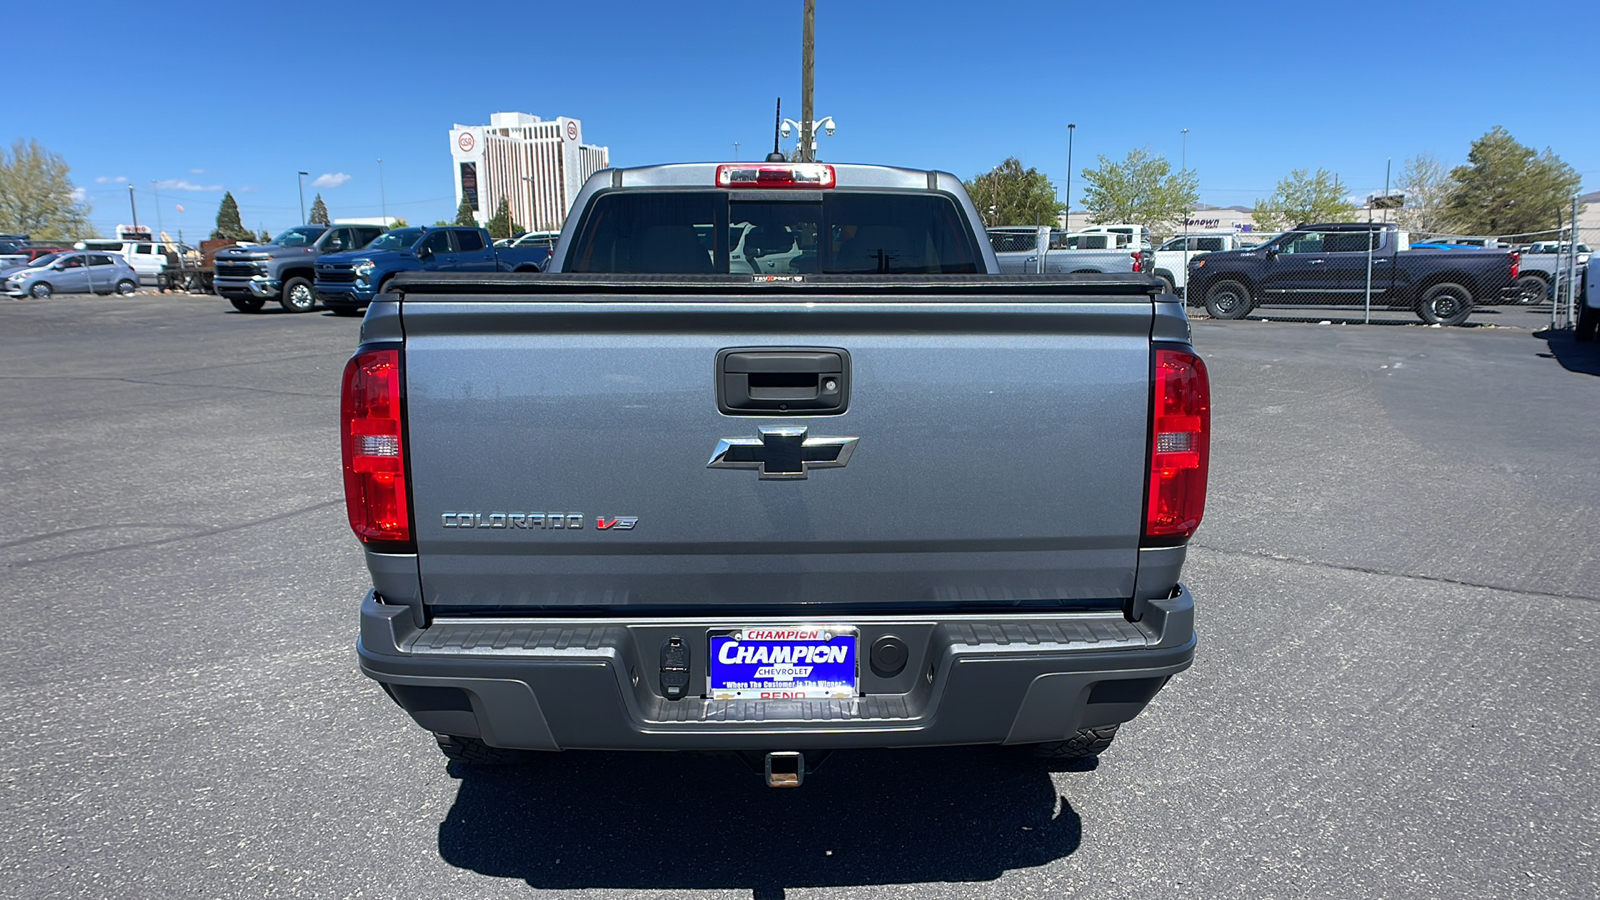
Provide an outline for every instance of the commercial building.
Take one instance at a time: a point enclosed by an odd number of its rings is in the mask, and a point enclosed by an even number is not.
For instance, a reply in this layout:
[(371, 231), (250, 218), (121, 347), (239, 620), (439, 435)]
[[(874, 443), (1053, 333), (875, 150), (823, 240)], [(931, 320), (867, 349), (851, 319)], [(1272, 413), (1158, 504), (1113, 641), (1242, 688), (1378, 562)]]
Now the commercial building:
[(493, 216), (502, 198), (508, 199), (513, 222), (531, 231), (552, 231), (560, 229), (579, 189), (591, 174), (609, 165), (609, 148), (582, 143), (582, 125), (579, 119), (560, 117), (550, 121), (519, 112), (492, 113), (489, 125), (454, 125), (449, 134), (458, 209), (464, 197), (481, 225)]

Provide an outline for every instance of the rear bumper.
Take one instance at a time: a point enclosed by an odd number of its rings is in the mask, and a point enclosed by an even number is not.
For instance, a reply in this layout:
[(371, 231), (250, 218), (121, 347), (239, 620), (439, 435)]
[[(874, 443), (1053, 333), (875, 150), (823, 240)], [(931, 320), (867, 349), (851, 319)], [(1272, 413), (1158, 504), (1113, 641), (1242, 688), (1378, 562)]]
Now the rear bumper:
[[(480, 738), (494, 746), (525, 749), (688, 750), (779, 750), (1029, 743), (1063, 739), (1080, 729), (1133, 719), (1172, 675), (1191, 666), (1196, 643), (1192, 594), (1181, 586), (1173, 598), (1151, 602), (1142, 621), (1130, 624), (1118, 612), (1004, 616), (856, 617), (864, 649), (883, 634), (899, 636), (910, 649), (905, 669), (893, 674), (874, 672), (862, 658), (861, 696), (853, 700), (715, 701), (694, 696), (667, 702), (659, 685), (659, 647), (668, 637), (681, 637), (691, 649), (691, 686), (704, 687), (706, 634), (710, 628), (752, 622), (701, 619), (603, 620), (541, 619), (439, 620), (424, 630), (413, 625), (411, 607), (385, 604), (370, 593), (362, 606), (362, 633), (357, 648), (361, 668), (426, 730)], [(800, 619), (771, 619), (761, 624), (800, 624)]]

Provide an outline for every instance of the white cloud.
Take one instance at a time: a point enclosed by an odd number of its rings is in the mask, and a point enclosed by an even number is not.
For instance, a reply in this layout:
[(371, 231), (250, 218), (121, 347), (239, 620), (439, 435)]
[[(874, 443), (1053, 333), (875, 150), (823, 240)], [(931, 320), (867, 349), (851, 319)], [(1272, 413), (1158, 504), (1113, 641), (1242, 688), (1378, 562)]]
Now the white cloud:
[(317, 177), (312, 183), (313, 187), (322, 188), (336, 188), (342, 185), (351, 179), (350, 175), (342, 173), (325, 173)]
[(71, 198), (73, 202), (80, 203), (86, 200), (87, 193), (85, 189), (80, 187), (74, 187), (71, 192)]
[(119, 184), (124, 183), (128, 180), (125, 176), (107, 177), (109, 176), (100, 176), (95, 179), (97, 183), (102, 184), (115, 183)]
[(216, 192), (225, 190), (223, 185), (199, 185), (183, 179), (169, 179), (158, 182), (156, 186), (160, 190), (169, 190), (200, 192)]
[(202, 168), (193, 168), (189, 170), (190, 174), (203, 174), (206, 170)]

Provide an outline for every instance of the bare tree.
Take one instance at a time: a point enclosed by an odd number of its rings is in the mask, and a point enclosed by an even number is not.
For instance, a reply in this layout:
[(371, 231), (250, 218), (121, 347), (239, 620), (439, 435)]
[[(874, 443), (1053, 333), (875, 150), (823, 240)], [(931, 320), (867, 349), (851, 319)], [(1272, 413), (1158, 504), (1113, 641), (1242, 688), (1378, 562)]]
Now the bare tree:
[(1437, 235), (1450, 233), (1456, 229), (1455, 221), (1447, 206), (1448, 199), (1455, 185), (1450, 175), (1451, 168), (1431, 153), (1423, 152), (1407, 160), (1397, 184), (1398, 191), (1404, 195), (1404, 207), (1395, 213), (1396, 221), (1404, 228), (1423, 235)]

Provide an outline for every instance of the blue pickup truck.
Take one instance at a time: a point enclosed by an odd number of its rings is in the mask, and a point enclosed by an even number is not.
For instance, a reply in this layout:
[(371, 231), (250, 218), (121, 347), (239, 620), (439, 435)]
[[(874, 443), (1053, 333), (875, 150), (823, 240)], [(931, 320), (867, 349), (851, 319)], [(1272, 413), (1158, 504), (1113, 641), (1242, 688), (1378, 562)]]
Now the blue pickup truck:
[(401, 272), (537, 272), (550, 251), (536, 247), (494, 247), (486, 230), (467, 227), (407, 227), (389, 231), (358, 251), (323, 256), (316, 261), (314, 287), (317, 297), (327, 308), (340, 315), (356, 315), (382, 292), (388, 279)]

